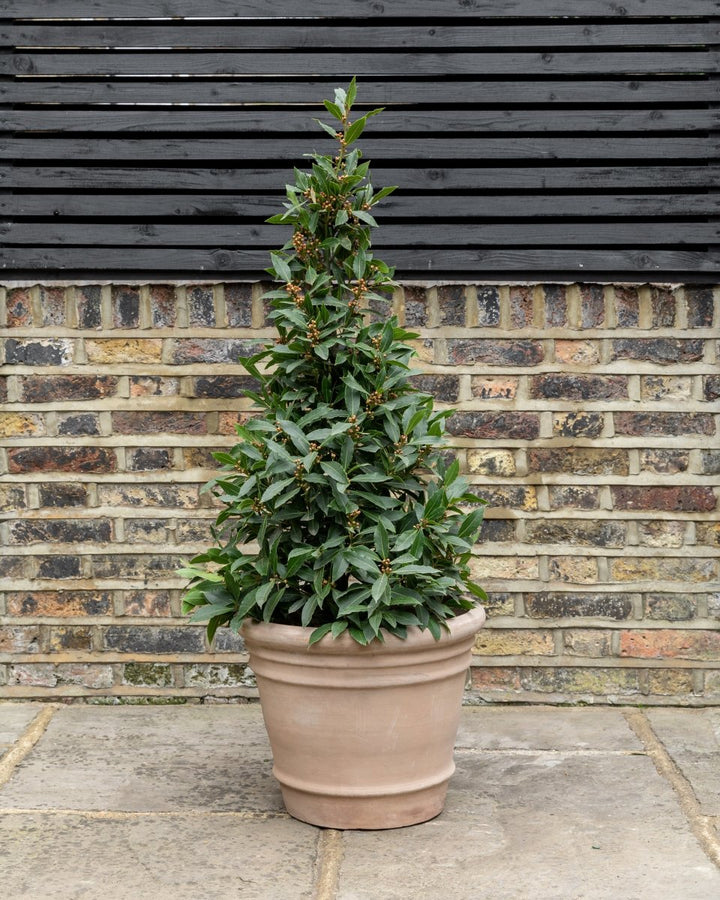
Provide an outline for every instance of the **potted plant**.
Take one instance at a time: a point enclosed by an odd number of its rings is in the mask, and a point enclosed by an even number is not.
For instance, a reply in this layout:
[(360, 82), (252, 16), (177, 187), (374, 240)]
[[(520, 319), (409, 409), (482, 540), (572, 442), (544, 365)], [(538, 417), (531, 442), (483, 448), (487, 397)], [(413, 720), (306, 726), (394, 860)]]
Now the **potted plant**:
[(416, 823), (437, 815), (443, 807), (472, 643), (486, 616), (474, 598), (486, 596), (470, 579), (469, 560), (481, 526), (483, 502), (468, 492), (457, 461), (447, 464), (443, 454), (443, 426), (449, 411), (434, 411), (432, 397), (415, 389), (408, 375), (413, 350), (404, 342), (416, 336), (400, 328), (396, 319), (371, 321), (366, 306), (388, 298), (394, 272), (371, 253), (372, 208), (394, 189), (374, 191), (359, 150), (352, 147), (375, 110), (350, 121), (356, 79), (323, 104), (337, 124), (318, 124), (338, 142), (335, 156), (313, 154), (310, 171), (295, 170), (295, 184), (287, 186), (286, 210), (268, 221), (293, 225), (293, 239), (271, 257), (270, 274), (280, 286), (268, 293), (278, 339), (241, 363), (259, 384), (249, 395), (261, 412), (237, 427), (239, 441), (230, 451), (214, 454), (223, 470), (207, 485), (224, 505), (212, 533), (216, 543), (181, 572), (191, 580), (182, 605), (194, 622), (206, 622), (210, 640), (220, 625), (242, 632), (257, 680), (278, 778), (288, 812), (304, 821), (335, 828), (382, 828)]

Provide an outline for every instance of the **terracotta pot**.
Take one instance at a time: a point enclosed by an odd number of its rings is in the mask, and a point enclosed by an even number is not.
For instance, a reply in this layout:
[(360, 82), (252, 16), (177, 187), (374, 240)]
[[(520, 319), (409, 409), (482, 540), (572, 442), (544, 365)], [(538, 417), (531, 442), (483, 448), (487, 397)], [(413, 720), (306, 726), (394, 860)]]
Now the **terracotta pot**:
[(453, 751), (459, 721), (463, 690), (475, 634), (486, 619), (483, 609), (478, 607), (448, 622), (451, 630), (436, 641), (429, 632), (410, 627), (406, 641), (390, 636), (362, 648), (346, 634), (335, 640), (328, 636), (308, 648), (309, 628), (246, 621), (242, 630), (258, 684), (262, 708), (274, 758), (274, 775), (279, 781), (287, 811), (294, 817), (311, 824), (339, 829), (370, 829), (391, 828), (423, 822), (442, 812), (449, 779), (454, 770)]

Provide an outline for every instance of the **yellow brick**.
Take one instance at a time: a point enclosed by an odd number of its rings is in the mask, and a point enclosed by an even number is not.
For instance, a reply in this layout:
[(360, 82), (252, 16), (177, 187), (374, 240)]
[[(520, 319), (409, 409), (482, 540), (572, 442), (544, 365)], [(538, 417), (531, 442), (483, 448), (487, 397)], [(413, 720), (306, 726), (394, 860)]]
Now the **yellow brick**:
[(550, 580), (579, 584), (587, 584), (596, 583), (598, 579), (598, 569), (597, 560), (593, 558), (567, 556), (551, 558), (549, 564)]
[(650, 558), (641, 559), (617, 559), (612, 562), (611, 569), (611, 579), (620, 582), (643, 581), (654, 581), (661, 580), (698, 583), (716, 580), (719, 573), (718, 563), (715, 559), (692, 558)]
[(469, 472), (487, 475), (512, 476), (517, 472), (513, 453), (506, 450), (499, 451), (489, 450), (470, 450), (467, 455)]
[(42, 416), (11, 413), (4, 413), (0, 415), (0, 437), (4, 438), (25, 435), (38, 435), (46, 433), (45, 432)]
[(537, 631), (529, 630), (507, 630), (483, 629), (478, 635), (475, 642), (475, 652), (481, 655), (492, 656), (539, 655), (552, 655), (554, 651), (554, 642), (552, 633), (548, 630)]
[(430, 339), (419, 339), (407, 341), (407, 344), (415, 350), (417, 354), (415, 362), (419, 361), (431, 363), (434, 362), (434, 341)]
[(536, 580), (539, 576), (538, 559), (533, 557), (494, 557), (488, 556), (486, 557), (474, 557), (470, 562), (471, 571), (474, 579), (482, 581), (490, 579), (509, 579)]
[(88, 361), (92, 363), (120, 363), (161, 362), (162, 341), (158, 339), (88, 339), (85, 344)]

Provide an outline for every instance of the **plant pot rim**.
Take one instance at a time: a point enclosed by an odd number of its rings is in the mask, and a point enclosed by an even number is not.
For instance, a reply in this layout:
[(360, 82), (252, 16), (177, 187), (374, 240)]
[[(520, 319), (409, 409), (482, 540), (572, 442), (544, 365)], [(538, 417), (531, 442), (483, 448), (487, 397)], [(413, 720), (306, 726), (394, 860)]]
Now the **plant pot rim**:
[(457, 642), (474, 635), (482, 626), (486, 618), (484, 608), (478, 605), (459, 615), (446, 620), (449, 630), (442, 628), (439, 640), (435, 639), (429, 630), (413, 626), (408, 627), (406, 639), (383, 632), (384, 641), (373, 640), (366, 645), (359, 644), (346, 632), (334, 639), (329, 633), (313, 645), (309, 645), (309, 638), (315, 628), (246, 619), (241, 626), (241, 634), (256, 646), (277, 647), (280, 642), (289, 650), (311, 654), (337, 656), (355, 655), (368, 658), (400, 652), (424, 651), (434, 646)]

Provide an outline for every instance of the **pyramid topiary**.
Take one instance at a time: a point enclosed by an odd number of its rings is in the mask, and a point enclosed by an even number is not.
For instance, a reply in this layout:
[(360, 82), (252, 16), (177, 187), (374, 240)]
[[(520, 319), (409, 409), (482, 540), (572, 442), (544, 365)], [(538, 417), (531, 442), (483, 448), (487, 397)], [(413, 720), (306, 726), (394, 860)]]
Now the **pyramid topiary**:
[[(318, 123), (338, 144), (335, 156), (312, 154), (311, 171), (295, 170), (295, 184), (287, 186), (286, 210), (268, 221), (293, 226), (293, 238), (278, 252), (271, 253), (270, 275), (280, 286), (266, 294), (278, 336), (275, 343), (240, 362), (258, 384), (257, 391), (247, 393), (261, 412), (236, 428), (239, 441), (231, 450), (213, 454), (223, 469), (207, 486), (224, 505), (213, 528), (214, 545), (180, 571), (191, 580), (182, 605), (194, 622), (206, 622), (210, 640), (221, 624), (237, 631), (245, 618), (310, 627), (309, 643), (347, 631), (361, 645), (383, 637), (384, 631), (404, 638), (408, 626), (420, 626), (439, 638), (444, 620), (469, 610), (485, 593), (470, 580), (469, 560), (483, 520), (482, 500), (469, 493), (456, 460), (447, 466), (443, 452), (444, 420), (452, 411), (434, 411), (432, 397), (414, 388), (408, 373), (414, 350), (405, 342), (418, 336), (401, 329), (396, 318), (373, 322), (366, 307), (373, 301), (386, 301), (394, 286), (393, 270), (371, 253), (372, 209), (394, 189), (373, 190), (368, 165), (353, 146), (376, 110), (349, 120), (357, 88), (354, 78), (347, 90), (339, 89), (324, 105), (337, 124)], [(474, 504), (470, 512), (459, 504)]]

